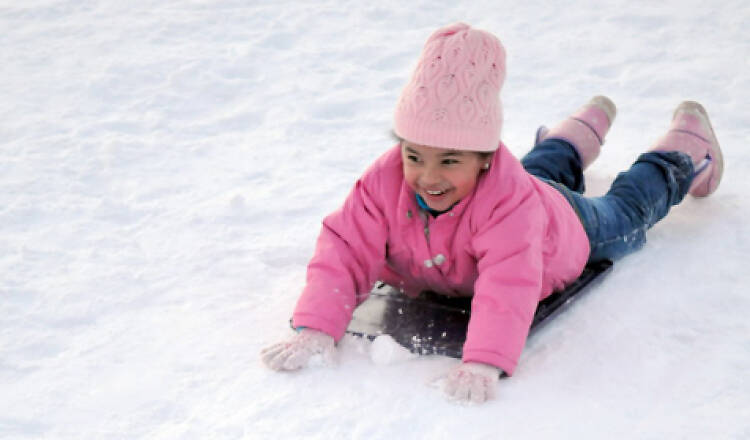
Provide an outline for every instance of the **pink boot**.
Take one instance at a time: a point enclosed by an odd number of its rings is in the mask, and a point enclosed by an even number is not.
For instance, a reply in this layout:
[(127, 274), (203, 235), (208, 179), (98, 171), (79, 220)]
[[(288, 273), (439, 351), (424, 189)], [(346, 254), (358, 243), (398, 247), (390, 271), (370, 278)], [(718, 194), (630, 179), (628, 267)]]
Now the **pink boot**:
[(690, 188), (689, 193), (695, 197), (706, 197), (716, 190), (720, 182), (723, 172), (723, 157), (719, 144), (709, 120), (706, 110), (699, 103), (692, 101), (684, 101), (676, 109), (668, 132), (656, 142), (650, 151), (679, 151), (687, 154), (691, 157), (695, 170), (695, 176)]
[(604, 96), (596, 96), (577, 111), (554, 127), (548, 130), (543, 126), (538, 129), (535, 141), (537, 143), (545, 139), (552, 138), (561, 139), (571, 143), (576, 149), (582, 161), (583, 169), (587, 168), (599, 155), (604, 138), (616, 116), (616, 106), (610, 99)]

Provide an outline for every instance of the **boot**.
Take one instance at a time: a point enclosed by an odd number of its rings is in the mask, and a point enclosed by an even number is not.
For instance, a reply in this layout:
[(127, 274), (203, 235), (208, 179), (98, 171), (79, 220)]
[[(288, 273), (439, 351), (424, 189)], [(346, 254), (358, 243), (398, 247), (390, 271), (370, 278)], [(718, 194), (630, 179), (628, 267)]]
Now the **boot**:
[(562, 139), (572, 144), (580, 156), (582, 163), (582, 168), (586, 169), (598, 156), (605, 137), (616, 115), (616, 106), (610, 99), (604, 96), (595, 96), (576, 112), (551, 129), (543, 126), (536, 131), (535, 145), (545, 139)]
[(684, 101), (676, 108), (668, 132), (657, 141), (650, 151), (679, 151), (687, 154), (691, 157), (694, 167), (694, 179), (688, 192), (695, 197), (705, 197), (711, 194), (718, 188), (723, 172), (723, 156), (717, 139), (706, 112), (702, 105), (693, 101)]

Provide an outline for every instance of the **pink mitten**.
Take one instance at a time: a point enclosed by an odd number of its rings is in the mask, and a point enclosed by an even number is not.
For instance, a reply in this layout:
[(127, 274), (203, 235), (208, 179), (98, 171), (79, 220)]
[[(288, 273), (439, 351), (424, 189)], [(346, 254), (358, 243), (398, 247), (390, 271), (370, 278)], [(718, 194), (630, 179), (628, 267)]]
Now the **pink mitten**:
[(494, 397), (501, 370), (496, 367), (485, 364), (473, 362), (465, 362), (453, 369), (446, 377), (444, 392), (450, 399), (462, 402), (482, 403)]
[(321, 355), (323, 364), (332, 364), (335, 350), (334, 343), (334, 338), (327, 334), (314, 329), (304, 329), (286, 341), (274, 344), (262, 350), (261, 355), (261, 359), (265, 365), (274, 370), (297, 370), (307, 365), (316, 355)]

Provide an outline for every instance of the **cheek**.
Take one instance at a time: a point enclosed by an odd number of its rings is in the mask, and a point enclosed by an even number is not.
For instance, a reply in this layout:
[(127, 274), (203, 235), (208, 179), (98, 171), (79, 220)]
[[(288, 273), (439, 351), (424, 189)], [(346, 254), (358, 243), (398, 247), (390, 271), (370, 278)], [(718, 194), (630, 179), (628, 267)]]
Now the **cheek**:
[(409, 186), (413, 189), (415, 188), (416, 181), (418, 177), (418, 173), (416, 171), (409, 167), (404, 167), (403, 171), (404, 177), (404, 179), (408, 185)]
[(473, 189), (476, 184), (478, 176), (478, 173), (461, 173), (454, 176), (452, 180), (454, 185), (460, 192), (467, 193)]

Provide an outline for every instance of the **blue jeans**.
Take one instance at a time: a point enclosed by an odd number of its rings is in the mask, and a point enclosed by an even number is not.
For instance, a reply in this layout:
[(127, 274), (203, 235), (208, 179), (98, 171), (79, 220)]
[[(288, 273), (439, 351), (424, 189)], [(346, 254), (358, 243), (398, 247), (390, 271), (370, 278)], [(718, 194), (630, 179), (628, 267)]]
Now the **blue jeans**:
[(665, 216), (671, 207), (680, 203), (688, 191), (694, 176), (694, 168), (689, 155), (679, 152), (650, 152), (642, 154), (628, 170), (619, 174), (606, 195), (599, 197), (583, 197), (585, 187), (581, 160), (578, 153), (570, 143), (559, 139), (546, 139), (535, 146), (521, 161), (527, 171), (554, 187), (564, 195), (578, 215), (588, 236), (591, 248), (589, 263), (606, 259), (615, 260), (642, 247), (646, 241), (646, 231)]

